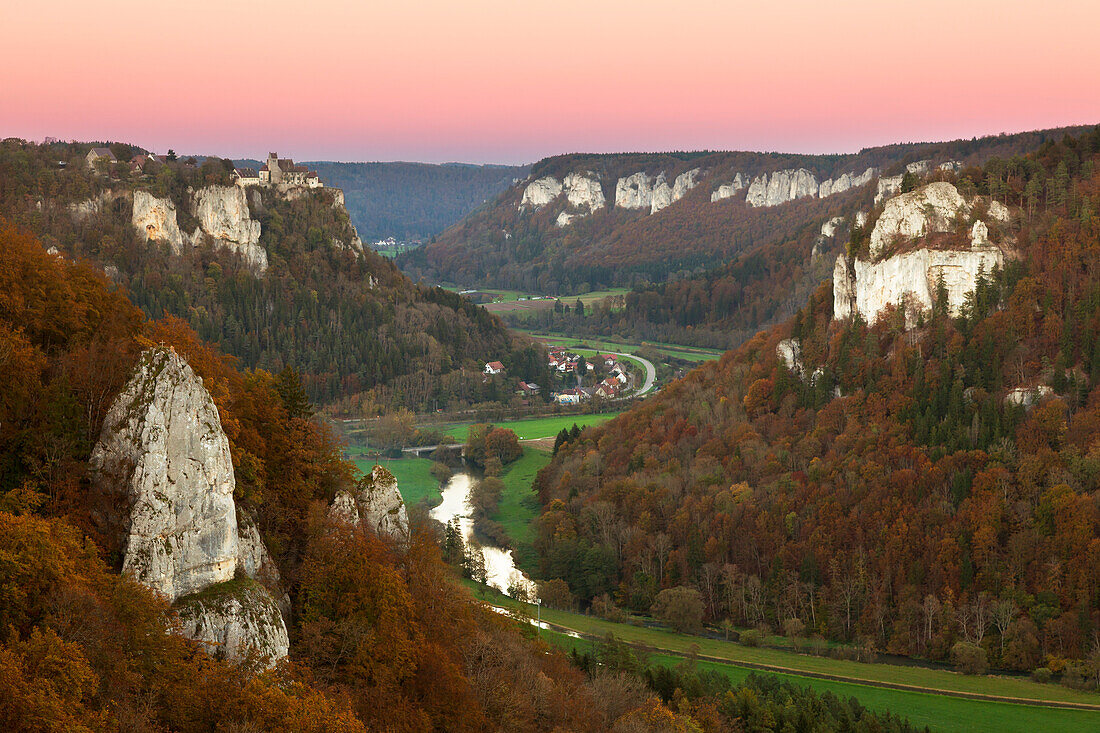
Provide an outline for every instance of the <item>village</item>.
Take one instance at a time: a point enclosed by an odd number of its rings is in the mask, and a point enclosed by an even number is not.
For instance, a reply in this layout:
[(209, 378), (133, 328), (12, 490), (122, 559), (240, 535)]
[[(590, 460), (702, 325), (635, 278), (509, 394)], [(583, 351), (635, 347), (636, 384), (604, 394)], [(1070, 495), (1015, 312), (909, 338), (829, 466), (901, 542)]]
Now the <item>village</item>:
[[(634, 389), (634, 376), (620, 361), (618, 356), (611, 354), (601, 354), (591, 357), (593, 361), (579, 354), (571, 352), (560, 346), (552, 346), (548, 352), (548, 366), (564, 377), (572, 377), (576, 385), (551, 394), (552, 401), (564, 405), (580, 404), (594, 399), (611, 400), (621, 398)], [(529, 397), (540, 394), (541, 386), (520, 380), (517, 385), (516, 394)], [(484, 375), (497, 376), (507, 373), (504, 365), (498, 361), (491, 361), (484, 364)], [(596, 382), (591, 386), (585, 386), (585, 380)]]

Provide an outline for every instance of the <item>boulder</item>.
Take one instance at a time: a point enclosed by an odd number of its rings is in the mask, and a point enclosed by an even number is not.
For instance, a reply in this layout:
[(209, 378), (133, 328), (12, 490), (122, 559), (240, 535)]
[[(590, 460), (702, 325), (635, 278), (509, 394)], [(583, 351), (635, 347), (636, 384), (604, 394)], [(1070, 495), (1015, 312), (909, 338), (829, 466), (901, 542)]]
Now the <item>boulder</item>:
[(192, 212), (199, 220), (201, 229), (216, 240), (220, 245), (240, 255), (250, 269), (258, 274), (263, 274), (268, 266), (267, 252), (259, 244), (261, 232), (261, 223), (251, 219), (245, 188), (233, 186), (208, 186), (198, 190), (193, 197)]
[(207, 587), (233, 578), (240, 553), (233, 495), (235, 482), (229, 446), (214, 402), (188, 364), (173, 349), (157, 347), (144, 352), (135, 373), (110, 408), (90, 461), (99, 485), (112, 492), (121, 489), (131, 507), (122, 570), (172, 600)]
[(548, 204), (560, 195), (562, 191), (562, 182), (551, 176), (546, 176), (529, 183), (523, 192), (520, 204), (520, 208), (530, 207), (535, 210)]
[(175, 204), (168, 198), (158, 198), (146, 191), (136, 189), (133, 193), (132, 224), (139, 233), (144, 236), (146, 241), (154, 241), (167, 243), (172, 253), (178, 255), (182, 253), (185, 241), (185, 237), (179, 229)]

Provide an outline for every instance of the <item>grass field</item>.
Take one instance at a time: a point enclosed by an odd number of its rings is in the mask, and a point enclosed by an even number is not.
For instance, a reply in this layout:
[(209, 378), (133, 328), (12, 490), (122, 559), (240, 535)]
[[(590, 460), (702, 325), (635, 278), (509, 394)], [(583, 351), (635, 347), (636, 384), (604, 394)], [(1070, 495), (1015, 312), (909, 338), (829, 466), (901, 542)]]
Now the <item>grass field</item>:
[[(556, 334), (542, 334), (537, 332), (520, 329), (513, 329), (533, 338), (541, 340), (553, 345), (560, 345), (567, 348), (571, 348), (579, 344), (583, 344), (596, 350), (605, 351), (613, 351), (625, 353), (635, 353), (643, 344), (612, 341), (595, 338), (577, 338)], [(644, 342), (644, 346), (665, 355), (693, 362), (701, 362), (719, 358), (723, 352), (719, 350), (653, 342)]]
[(393, 473), (398, 482), (398, 488), (406, 505), (411, 506), (425, 500), (429, 507), (435, 507), (442, 499), (438, 480), (429, 471), (434, 462), (425, 458), (382, 459), (353, 459), (354, 463), (364, 474), (370, 472), (375, 464), (381, 464)]
[[(967, 733), (980, 730), (989, 730), (1001, 733), (1031, 733), (1035, 731), (1078, 731), (1095, 730), (1100, 720), (1100, 713), (997, 702), (964, 699), (924, 693), (887, 689), (852, 683), (818, 679), (791, 674), (756, 672), (771, 675), (800, 686), (811, 688), (818, 692), (831, 692), (839, 697), (858, 699), (863, 706), (875, 711), (888, 711), (907, 718), (913, 725), (947, 733)], [(561, 633), (543, 630), (539, 632), (542, 638), (566, 651), (576, 649), (580, 652), (591, 650), (593, 644)], [(695, 662), (697, 668), (716, 671), (725, 675), (735, 683), (743, 681), (753, 670), (733, 665), (700, 660)], [(665, 654), (649, 654), (648, 659), (651, 664), (673, 667), (686, 663), (684, 658)]]
[[(552, 416), (495, 422), (495, 425), (513, 430), (521, 441), (555, 437), (563, 428), (568, 429), (575, 423), (582, 428), (591, 425), (598, 425), (620, 414), (616, 413)], [(447, 423), (430, 427), (442, 430), (461, 441), (466, 439), (468, 427), (474, 423)]]
[[(1100, 694), (1073, 690), (1054, 684), (1039, 684), (1025, 677), (969, 676), (940, 669), (877, 663), (868, 663), (798, 654), (790, 651), (760, 647), (748, 647), (732, 642), (676, 633), (666, 628), (640, 627), (629, 624), (615, 623), (580, 614), (542, 608), (542, 620), (584, 633), (601, 637), (611, 633), (622, 640), (672, 652), (687, 652), (694, 644), (700, 654), (730, 661), (772, 665), (792, 670), (834, 675), (850, 678), (901, 684), (954, 691), (1036, 700), (1049, 700), (1100, 705)], [(498, 605), (516, 608), (518, 603), (502, 595), (487, 595), (486, 599)], [(525, 604), (524, 611), (533, 614), (534, 608)], [(1100, 724), (1100, 713), (1096, 713), (1096, 720)]]
[(531, 489), (536, 473), (549, 462), (551, 457), (549, 452), (526, 447), (522, 457), (505, 467), (500, 477), (504, 485), (497, 513), (489, 518), (500, 523), (515, 544), (514, 556), (519, 567), (529, 573), (537, 569), (538, 559), (533, 545), (534, 535), (532, 523), (539, 513), (541, 507)]

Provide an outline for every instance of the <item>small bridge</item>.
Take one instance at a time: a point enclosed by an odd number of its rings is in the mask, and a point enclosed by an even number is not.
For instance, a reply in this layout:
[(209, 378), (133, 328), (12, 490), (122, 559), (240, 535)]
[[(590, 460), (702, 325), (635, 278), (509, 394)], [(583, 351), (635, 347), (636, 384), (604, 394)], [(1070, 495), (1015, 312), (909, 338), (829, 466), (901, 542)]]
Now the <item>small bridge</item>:
[(403, 454), (419, 457), (424, 457), (433, 453), (437, 450), (450, 451), (456, 450), (461, 454), (464, 450), (464, 444), (453, 443), (455, 444), (439, 444), (435, 445), (410, 447), (401, 449)]

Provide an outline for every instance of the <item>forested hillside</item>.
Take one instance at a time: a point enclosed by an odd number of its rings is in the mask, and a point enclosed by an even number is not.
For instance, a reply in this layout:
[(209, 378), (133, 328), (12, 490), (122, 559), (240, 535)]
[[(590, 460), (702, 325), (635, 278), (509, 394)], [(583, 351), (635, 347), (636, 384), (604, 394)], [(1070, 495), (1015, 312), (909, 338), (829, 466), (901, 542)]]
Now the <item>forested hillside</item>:
[(322, 180), (345, 191), (346, 205), (352, 220), (366, 242), (393, 236), (399, 240), (424, 240), (438, 234), (470, 213), (528, 174), (529, 166), (477, 165), (451, 163), (439, 165), (399, 162), (350, 163), (319, 161), (304, 164), (318, 172)]
[[(35, 145), (11, 138), (0, 144), (0, 214), (29, 229), (66, 257), (89, 258), (104, 267), (150, 318), (174, 315), (247, 366), (278, 372), (288, 365), (298, 370), (310, 395), (323, 403), (355, 394), (368, 412), (398, 404), (411, 409), (501, 399), (501, 384), (481, 379), (481, 364), (489, 359), (505, 361), (517, 377), (546, 382), (534, 346), (514, 340), (495, 317), (451, 292), (414, 285), (387, 260), (354, 246), (356, 234), (333, 192), (324, 188), (301, 197), (282, 196), (270, 189), (252, 188), (244, 214), (260, 224), (259, 244), (271, 266), (259, 274), (233, 253), (219, 246), (186, 246), (177, 254), (138, 233), (131, 221), (132, 191), (147, 191), (172, 205), (184, 234), (196, 227), (188, 202), (196, 189), (229, 183), (229, 162), (211, 158), (198, 167), (179, 161), (133, 173), (125, 162), (93, 171), (83, 161), (89, 145)], [(115, 145), (118, 160), (128, 160), (134, 147)]]
[[(456, 224), (422, 248), (402, 255), (397, 262), (411, 278), (470, 286), (511, 288), (539, 293), (569, 295), (607, 287), (654, 283), (701, 274), (769, 244), (808, 242), (808, 234), (832, 216), (851, 214), (857, 201), (874, 196), (875, 182), (866, 183), (820, 198), (808, 194), (778, 205), (747, 206), (746, 191), (754, 178), (774, 172), (804, 170), (818, 182), (833, 181), (874, 169), (880, 177), (904, 173), (906, 164), (930, 161), (931, 168), (949, 162), (969, 167), (996, 155), (1005, 158), (1034, 149), (1045, 141), (1061, 137), (1065, 130), (1024, 133), (939, 143), (905, 144), (866, 149), (857, 154), (816, 156), (773, 153), (719, 152), (651, 154), (567, 155), (544, 159), (533, 166), (529, 178), (504, 192), (492, 205)], [(560, 196), (542, 206), (522, 203), (527, 186), (547, 176), (559, 182), (572, 173), (595, 179), (605, 205), (587, 211), (578, 196)], [(681, 181), (679, 196), (663, 207), (629, 208), (615, 204), (619, 184), (641, 173), (652, 183)], [(761, 196), (779, 194), (773, 180), (758, 191)], [(743, 187), (734, 190), (732, 183), (739, 176)], [(809, 259), (808, 247), (798, 253)]]
[[(994, 667), (1023, 670), (1046, 666), (1064, 673), (1067, 684), (1095, 684), (1100, 670), (1100, 203), (1100, 130), (1046, 144), (1030, 156), (987, 161), (975, 190), (1012, 206), (1007, 265), (983, 278), (957, 319), (948, 315), (944, 298), (910, 330), (898, 309), (867, 325), (858, 317), (834, 321), (832, 287), (823, 284), (795, 316), (698, 369), (618, 418), (565, 443), (535, 484), (543, 504), (538, 543), (544, 577), (565, 579), (574, 593), (589, 601), (606, 593), (621, 606), (646, 612), (661, 589), (685, 586), (700, 594), (707, 619), (778, 630), (794, 622), (815, 633), (892, 653), (946, 660), (954, 649), (972, 650)], [(801, 361), (795, 367), (777, 355), (777, 345), (791, 338)]]
[[(12, 731), (260, 731), (477, 731), (732, 730), (747, 720), (758, 730), (775, 730), (811, 715), (837, 729), (905, 731), (912, 729), (894, 716), (872, 714), (856, 703), (758, 679), (736, 686), (717, 674), (571, 663), (561, 652), (521, 634), (519, 626), (474, 602), (440, 559), (438, 531), (415, 516), (406, 542), (336, 520), (327, 507), (355, 478), (326, 427), (313, 419), (293, 372), (241, 371), (175, 317), (152, 322), (95, 268), (46, 253), (42, 242), (0, 220), (0, 444), (0, 718)], [(145, 348), (158, 344), (172, 347), (191, 365), (216, 405), (218, 432), (227, 436), (237, 485), (230, 500), (253, 515), (287, 592), (290, 657), (266, 672), (255, 656), (229, 661), (217, 649), (181, 636), (177, 607), (120, 569), (127, 505), (94, 480), (88, 461), (108, 410)]]

